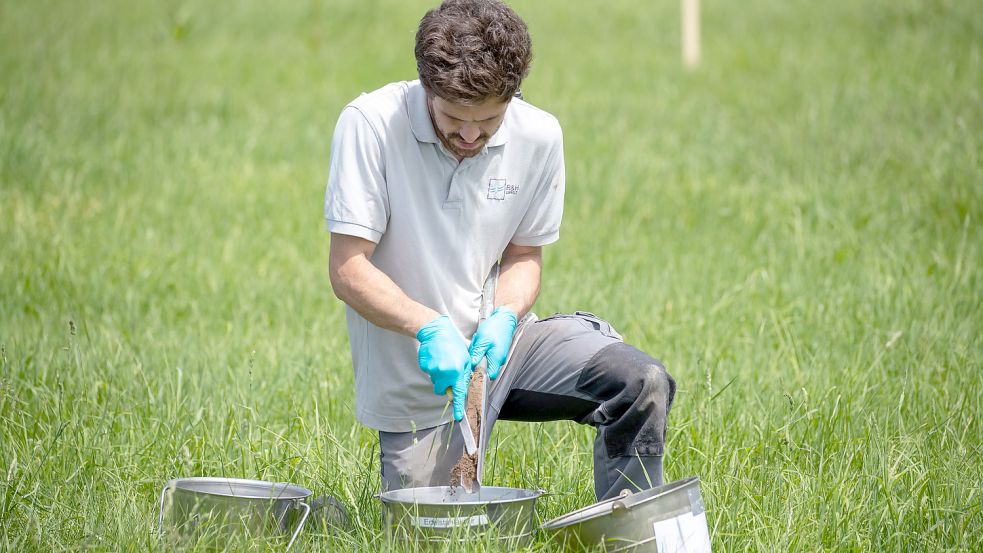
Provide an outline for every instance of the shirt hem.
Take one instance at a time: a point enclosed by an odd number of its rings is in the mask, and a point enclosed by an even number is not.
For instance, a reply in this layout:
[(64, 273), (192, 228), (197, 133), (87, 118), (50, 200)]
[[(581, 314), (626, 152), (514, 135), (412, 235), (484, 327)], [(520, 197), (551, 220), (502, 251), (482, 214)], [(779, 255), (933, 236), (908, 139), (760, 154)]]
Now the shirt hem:
[(536, 236), (524, 237), (513, 237), (511, 243), (520, 246), (530, 246), (530, 247), (546, 245), (555, 242), (559, 239), (559, 230), (549, 233)]
[(366, 226), (355, 223), (351, 223), (330, 219), (326, 219), (326, 228), (329, 232), (359, 237), (373, 242), (378, 243), (382, 236), (382, 232), (376, 230)]
[(404, 416), (394, 416), (392, 417), (369, 413), (363, 410), (356, 409), (356, 418), (358, 422), (370, 428), (385, 432), (408, 432), (436, 427), (449, 423), (453, 419), (450, 413), (443, 416), (423, 416), (416, 418)]

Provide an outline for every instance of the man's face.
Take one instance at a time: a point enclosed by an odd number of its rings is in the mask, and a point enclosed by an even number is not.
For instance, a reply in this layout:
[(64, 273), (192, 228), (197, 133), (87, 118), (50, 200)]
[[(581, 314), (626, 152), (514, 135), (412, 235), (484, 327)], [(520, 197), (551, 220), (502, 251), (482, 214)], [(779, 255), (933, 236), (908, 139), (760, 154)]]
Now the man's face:
[(435, 95), (428, 95), (428, 106), (435, 131), (444, 147), (460, 159), (477, 155), (502, 124), (509, 102), (493, 98), (476, 105), (457, 104), (443, 99)]

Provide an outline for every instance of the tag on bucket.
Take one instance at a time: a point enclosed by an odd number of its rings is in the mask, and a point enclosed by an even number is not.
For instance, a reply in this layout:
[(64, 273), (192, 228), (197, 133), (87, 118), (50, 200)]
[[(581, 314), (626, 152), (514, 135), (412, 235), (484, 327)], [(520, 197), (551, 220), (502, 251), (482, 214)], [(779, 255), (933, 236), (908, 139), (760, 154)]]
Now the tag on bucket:
[(697, 516), (690, 512), (686, 513), (664, 520), (653, 523), (653, 528), (659, 553), (711, 553), (711, 548), (706, 513), (701, 511)]
[(439, 528), (444, 529), (462, 527), (471, 527), (489, 524), (488, 514), (481, 514), (480, 515), (453, 517), (410, 517), (411, 524), (418, 527), (429, 528)]

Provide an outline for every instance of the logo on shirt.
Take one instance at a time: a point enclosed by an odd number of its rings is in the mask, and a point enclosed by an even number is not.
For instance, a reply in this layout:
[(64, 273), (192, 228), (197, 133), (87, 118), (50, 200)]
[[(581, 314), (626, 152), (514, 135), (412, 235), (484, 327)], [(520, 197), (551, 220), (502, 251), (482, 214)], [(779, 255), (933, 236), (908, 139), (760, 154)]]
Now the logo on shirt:
[(517, 195), (519, 189), (519, 185), (512, 185), (508, 184), (506, 179), (489, 179), (487, 199), (494, 200), (504, 201), (507, 195)]

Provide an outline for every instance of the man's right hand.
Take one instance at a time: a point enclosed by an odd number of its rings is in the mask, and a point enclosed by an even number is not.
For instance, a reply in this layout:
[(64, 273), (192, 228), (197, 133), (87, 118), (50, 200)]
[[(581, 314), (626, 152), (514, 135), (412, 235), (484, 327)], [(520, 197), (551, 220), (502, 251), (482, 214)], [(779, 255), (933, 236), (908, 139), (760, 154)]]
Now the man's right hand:
[(444, 395), (447, 389), (451, 387), (453, 394), (453, 408), (455, 420), (460, 421), (464, 415), (469, 381), (473, 368), (467, 344), (448, 316), (444, 315), (437, 318), (423, 326), (417, 333), (417, 338), (421, 344), (418, 354), (418, 362), (420, 367), (430, 378), (434, 386), (434, 394)]

